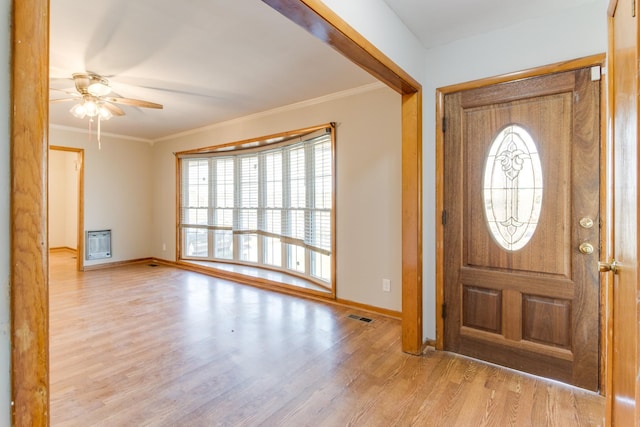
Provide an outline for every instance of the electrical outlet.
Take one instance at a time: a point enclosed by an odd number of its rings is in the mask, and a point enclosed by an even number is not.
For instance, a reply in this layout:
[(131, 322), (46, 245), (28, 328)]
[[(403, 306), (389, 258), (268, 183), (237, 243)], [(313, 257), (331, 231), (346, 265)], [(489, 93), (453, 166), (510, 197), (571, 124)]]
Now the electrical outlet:
[(391, 284), (390, 279), (383, 279), (382, 282), (382, 288), (384, 292), (390, 292), (391, 290)]
[(162, 245), (162, 250), (165, 251), (166, 251), (166, 245), (164, 242)]

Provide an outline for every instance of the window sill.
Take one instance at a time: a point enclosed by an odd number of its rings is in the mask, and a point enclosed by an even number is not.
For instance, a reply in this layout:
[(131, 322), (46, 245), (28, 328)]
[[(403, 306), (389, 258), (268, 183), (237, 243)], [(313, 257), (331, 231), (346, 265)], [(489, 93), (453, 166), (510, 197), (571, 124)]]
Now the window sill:
[(297, 294), (317, 296), (330, 299), (335, 299), (335, 294), (331, 290), (299, 277), (282, 272), (251, 266), (211, 261), (204, 261), (188, 259), (183, 259), (177, 262), (186, 268), (217, 277), (226, 279), (254, 286)]

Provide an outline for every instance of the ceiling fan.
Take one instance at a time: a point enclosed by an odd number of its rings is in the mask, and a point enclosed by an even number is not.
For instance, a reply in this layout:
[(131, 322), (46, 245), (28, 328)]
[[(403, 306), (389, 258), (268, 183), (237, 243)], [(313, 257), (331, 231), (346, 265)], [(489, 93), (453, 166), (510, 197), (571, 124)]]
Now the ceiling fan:
[(90, 72), (72, 74), (72, 78), (75, 84), (76, 91), (51, 88), (55, 90), (63, 92), (71, 96), (66, 98), (52, 99), (52, 103), (71, 101), (78, 101), (69, 111), (74, 117), (81, 118), (89, 117), (89, 129), (91, 133), (91, 124), (94, 118), (97, 118), (97, 135), (98, 147), (101, 148), (101, 121), (108, 120), (114, 116), (121, 116), (126, 113), (116, 104), (147, 108), (162, 109), (163, 105), (147, 101), (117, 96), (112, 93), (112, 89), (107, 79), (97, 74)]
[(82, 118), (87, 117), (91, 118), (96, 117), (100, 120), (107, 120), (114, 116), (123, 116), (125, 113), (117, 104), (146, 108), (163, 109), (163, 105), (147, 101), (116, 96), (112, 93), (112, 89), (107, 79), (95, 73), (89, 72), (71, 74), (75, 85), (76, 92), (68, 90), (54, 89), (71, 95), (71, 97), (50, 100), (53, 103), (71, 101), (77, 101), (79, 102), (70, 109), (71, 114), (78, 118)]

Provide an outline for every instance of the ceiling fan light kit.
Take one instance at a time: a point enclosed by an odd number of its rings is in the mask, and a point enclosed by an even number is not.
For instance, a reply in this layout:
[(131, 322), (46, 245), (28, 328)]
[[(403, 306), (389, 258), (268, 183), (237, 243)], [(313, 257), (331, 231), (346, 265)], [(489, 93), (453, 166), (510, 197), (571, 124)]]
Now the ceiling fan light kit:
[(71, 74), (75, 85), (76, 92), (72, 92), (62, 91), (74, 96), (69, 98), (57, 99), (51, 101), (56, 102), (71, 100), (80, 101), (69, 110), (74, 117), (81, 119), (89, 116), (89, 130), (94, 117), (98, 119), (97, 134), (97, 139), (100, 147), (100, 121), (111, 119), (114, 115), (121, 116), (125, 114), (123, 110), (115, 104), (119, 104), (146, 108), (163, 109), (162, 105), (146, 101), (116, 96), (106, 97), (112, 93), (112, 89), (107, 79), (97, 74), (89, 72)]
[(104, 96), (110, 93), (112, 89), (111, 88), (106, 80), (102, 81), (97, 81), (92, 83), (88, 86), (87, 91), (92, 95), (97, 97)]
[(98, 116), (102, 120), (108, 120), (114, 116), (104, 105), (100, 105), (100, 103), (90, 99), (83, 99), (83, 101), (73, 106), (70, 110), (71, 114), (75, 117), (81, 119), (88, 117), (92, 118)]

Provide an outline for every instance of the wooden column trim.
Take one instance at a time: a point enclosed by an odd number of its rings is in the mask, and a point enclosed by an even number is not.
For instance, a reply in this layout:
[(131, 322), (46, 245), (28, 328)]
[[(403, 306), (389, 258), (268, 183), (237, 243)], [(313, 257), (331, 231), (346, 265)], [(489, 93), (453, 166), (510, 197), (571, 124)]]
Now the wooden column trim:
[(435, 262), (436, 276), (436, 293), (435, 297), (436, 305), (436, 339), (435, 346), (437, 350), (444, 350), (444, 318), (443, 314), (444, 296), (444, 226), (443, 222), (444, 210), (444, 113), (444, 102), (445, 92), (439, 88), (436, 92), (436, 185), (436, 212), (435, 216), (436, 220), (436, 258)]
[(423, 351), (423, 333), (422, 250), (423, 235), (422, 224), (422, 123), (422, 91), (402, 95), (402, 273), (402, 350), (408, 353), (419, 354)]
[(267, 4), (336, 50), (402, 95), (402, 148), (403, 152), (402, 201), (403, 218), (402, 223), (402, 350), (408, 353), (420, 354), (422, 349), (422, 212), (422, 86), (319, 0), (262, 0)]
[(47, 221), (48, 101), (48, 71), (49, 5), (48, 0), (13, 0), (11, 84), (11, 228), (10, 246), (11, 266), (11, 304), (12, 424), (18, 426), (47, 426), (49, 421), (48, 326), (48, 254)]

